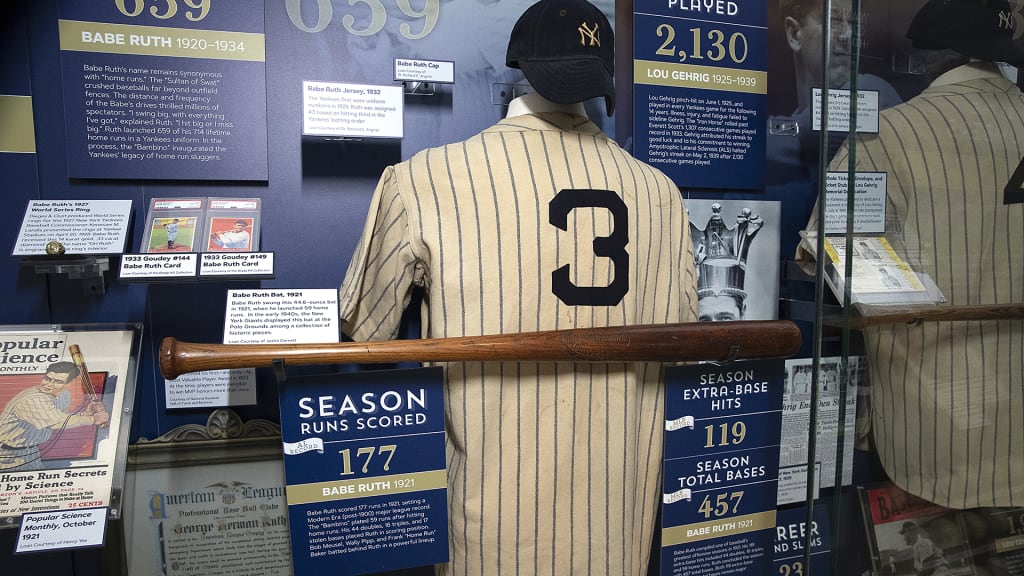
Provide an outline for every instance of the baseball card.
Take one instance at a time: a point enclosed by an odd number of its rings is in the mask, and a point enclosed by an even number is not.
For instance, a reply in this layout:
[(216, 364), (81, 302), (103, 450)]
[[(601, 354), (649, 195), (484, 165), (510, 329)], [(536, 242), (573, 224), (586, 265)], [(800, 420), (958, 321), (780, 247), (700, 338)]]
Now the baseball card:
[(209, 198), (209, 205), (206, 215), (206, 227), (204, 251), (250, 252), (259, 250), (260, 198)]
[(147, 229), (140, 247), (139, 253), (199, 252), (196, 246), (196, 237), (197, 227), (201, 224), (206, 202), (206, 198), (155, 198), (151, 200), (146, 220)]

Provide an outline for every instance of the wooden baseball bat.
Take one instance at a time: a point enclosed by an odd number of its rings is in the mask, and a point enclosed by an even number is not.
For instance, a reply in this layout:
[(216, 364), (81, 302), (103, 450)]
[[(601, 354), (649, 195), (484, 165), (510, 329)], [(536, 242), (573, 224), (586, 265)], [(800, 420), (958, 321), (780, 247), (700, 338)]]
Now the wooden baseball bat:
[[(866, 305), (861, 304), (856, 308), (857, 312), (848, 318), (850, 328), (856, 330), (887, 325), (916, 324), (930, 322), (990, 321), (1019, 319), (1024, 318), (1024, 305), (1018, 304), (968, 305), (910, 305), (906, 306)], [(848, 320), (839, 315), (825, 317), (825, 323), (841, 327)]]
[[(100, 402), (99, 395), (92, 383), (90, 373), (86, 365), (82, 352), (77, 344), (71, 344), (68, 349), (74, 363), (79, 370), (79, 376), (82, 388), (88, 403)], [(109, 423), (100, 425), (100, 427), (105, 428), (109, 426)]]
[(557, 361), (578, 362), (678, 362), (708, 360), (719, 361), (746, 359), (788, 357), (799, 349), (801, 338), (800, 330), (791, 321), (741, 321), (710, 323), (684, 323), (569, 329), (521, 333), (443, 338), (313, 344), (206, 344), (181, 342), (169, 336), (162, 341), (159, 357), (160, 368), (165, 378), (172, 379), (189, 372), (248, 367), (271, 367), (276, 359), (291, 365), (358, 363), (502, 361), (541, 362)]

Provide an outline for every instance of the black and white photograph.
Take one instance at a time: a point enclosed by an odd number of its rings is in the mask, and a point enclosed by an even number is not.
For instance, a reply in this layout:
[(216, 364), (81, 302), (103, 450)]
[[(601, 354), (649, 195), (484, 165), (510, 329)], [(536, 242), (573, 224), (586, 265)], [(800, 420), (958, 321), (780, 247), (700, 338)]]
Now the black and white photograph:
[(778, 318), (780, 251), (779, 237), (780, 203), (775, 201), (690, 199), (686, 201), (698, 277), (699, 316), (701, 321), (758, 320), (772, 320)]

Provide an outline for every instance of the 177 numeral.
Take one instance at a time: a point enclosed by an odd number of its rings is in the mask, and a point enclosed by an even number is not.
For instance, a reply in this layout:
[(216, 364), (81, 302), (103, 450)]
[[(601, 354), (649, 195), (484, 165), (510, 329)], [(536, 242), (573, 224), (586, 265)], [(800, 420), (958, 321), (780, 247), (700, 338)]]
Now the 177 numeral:
[[(361, 470), (363, 474), (367, 474), (372, 460), (377, 453), (381, 455), (388, 454), (382, 468), (385, 471), (389, 471), (391, 462), (398, 445), (383, 445), (378, 447), (366, 447), (358, 448), (355, 455), (357, 459), (365, 457), (362, 464)], [(342, 458), (343, 469), (340, 475), (345, 476), (356, 474), (352, 468), (352, 456), (350, 448), (338, 451)]]

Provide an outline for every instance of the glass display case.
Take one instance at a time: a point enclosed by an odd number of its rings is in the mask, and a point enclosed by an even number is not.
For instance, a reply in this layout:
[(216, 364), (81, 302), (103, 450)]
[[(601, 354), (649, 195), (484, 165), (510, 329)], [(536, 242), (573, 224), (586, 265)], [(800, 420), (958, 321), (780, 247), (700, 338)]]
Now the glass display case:
[[(830, 524), (806, 532), (805, 564), (816, 574), (935, 574), (1024, 575), (1024, 308), (1024, 242), (1019, 178), (1024, 146), (1024, 99), (1016, 84), (1022, 50), (1020, 6), (992, 0), (824, 1), (812, 7), (780, 0), (780, 18), (797, 65), (821, 62), (816, 82), (796, 83), (808, 105), (791, 118), (797, 124), (804, 109), (813, 134), (799, 136), (801, 158), (815, 166), (817, 201), (801, 233), (793, 264), (813, 278), (812, 420), (818, 427), (809, 436), (809, 460), (819, 464), (819, 490), (809, 489), (805, 521)], [(820, 34), (817, 57), (797, 53), (800, 41)], [(815, 445), (833, 424), (838, 441)], [(839, 415), (830, 417), (833, 400)]]
[[(744, 355), (734, 350), (708, 359), (721, 375), (755, 383), (699, 412), (692, 401), (662, 424), (652, 393), (610, 402), (600, 378), (575, 397), (508, 408), (531, 395), (508, 392), (502, 414), (524, 414), (524, 431), (543, 415), (558, 425), (558, 446), (543, 433), (504, 438), (520, 425), (488, 415), (464, 436), (517, 448), (524, 456), (497, 464), (501, 481), (464, 484), (482, 502), (515, 505), (515, 530), (550, 540), (534, 547), (516, 538), (523, 559), (501, 567), (562, 565), (525, 557), (536, 550), (589, 573), (697, 574), (1024, 576), (1024, 102), (1015, 66), (1024, 63), (1024, 0), (590, 0), (611, 20), (602, 40), (615, 45), (615, 113), (597, 98), (579, 107), (608, 142), (665, 173), (666, 202), (623, 217), (617, 202), (571, 205), (537, 200), (537, 228), (519, 227), (523, 212), (478, 221), (485, 201), (451, 208), (459, 231), (516, 233), (501, 242), (451, 236), (449, 252), (468, 259), (433, 271), (479, 270), (468, 286), (504, 290), (483, 306), (548, 320), (518, 304), (524, 285), (561, 307), (560, 328), (614, 317), (603, 302), (590, 315), (563, 305), (566, 293), (609, 295), (620, 265), (647, 266), (639, 241), (671, 237), (672, 251), (696, 253), (696, 308), (702, 320), (792, 320), (800, 328), (801, 350), (753, 377), (734, 369)], [(126, 206), (127, 255), (50, 254), (0, 259), (0, 324), (19, 327), (0, 331), (4, 405), (28, 388), (72, 382), (49, 447), (0, 438), (17, 461), (0, 472), (0, 561), (11, 573), (154, 574), (225, 570), (247, 533), (189, 548), (202, 529), (161, 537), (164, 520), (265, 522), (263, 573), (290, 573), (281, 500), (236, 511), (239, 483), (253, 480), (263, 494), (281, 495), (281, 381), (285, 370), (261, 369), (226, 401), (160, 372), (161, 340), (221, 342), (233, 316), (265, 341), (268, 310), (237, 303), (264, 295), (294, 301), (313, 289), (355, 299), (342, 285), (372, 213), (383, 174), (429, 148), (463, 141), (506, 120), (511, 101), (532, 91), (522, 72), (506, 65), (510, 31), (530, 1), (323, 0), (180, 2), (19, 2), (0, 19), (0, 134), (0, 165), (6, 174), (8, 247), (13, 245), (27, 206), (59, 209), (40, 226), (40, 245), (64, 249), (68, 234), (96, 235), (96, 221), (72, 220), (70, 214), (110, 200)], [(15, 552), (24, 513), (108, 506), (107, 545), (29, 555)], [(518, 264), (538, 276), (512, 289), (513, 264), (493, 283), (477, 264), (499, 261), (497, 247), (561, 250), (556, 269), (582, 274), (555, 291), (552, 270)], [(37, 331), (66, 349), (81, 379), (41, 361), (28, 372), (14, 348), (33, 349)], [(440, 329), (421, 314), (431, 294), (416, 288), (395, 334), (410, 340)], [(273, 250), (253, 258), (214, 254), (220, 216), (252, 247)], [(204, 248), (229, 266), (265, 264), (243, 276), (213, 271), (171, 275)], [(677, 432), (689, 468), (664, 481), (658, 433)], [(662, 266), (644, 297), (661, 307), (690, 288)], [(573, 256), (592, 254), (599, 265), (590, 285), (566, 247), (541, 241), (540, 230), (574, 241)], [(572, 455), (573, 466), (556, 480), (534, 472), (544, 451)], [(566, 190), (602, 191), (597, 175), (613, 166), (573, 161), (572, 173), (595, 180)], [(138, 54), (111, 40), (141, 30), (161, 32), (135, 41), (168, 40)], [(459, 573), (510, 554), (511, 545), (455, 560)], [(216, 213), (177, 203), (198, 198), (246, 201)], [(615, 408), (643, 416), (643, 432), (616, 428)], [(326, 118), (346, 128), (326, 136), (305, 124)], [(158, 499), (203, 488), (210, 501)], [(698, 373), (685, 390), (708, 390), (716, 379)], [(525, 154), (508, 154), (518, 162), (506, 180), (527, 176)], [(664, 552), (671, 540), (700, 552), (686, 557)], [(329, 109), (317, 91), (354, 98)], [(114, 257), (123, 259), (117, 283), (104, 280)], [(597, 44), (602, 36), (590, 25), (572, 31)], [(571, 211), (576, 235), (551, 214)], [(628, 471), (617, 491), (609, 463)], [(23, 460), (40, 460), (46, 469), (22, 472)], [(401, 574), (423, 576), (434, 568), (420, 565)], [(282, 307), (280, 319), (311, 317)], [(548, 166), (550, 159), (538, 153), (527, 165)], [(501, 539), (521, 533), (496, 524)], [(337, 374), (371, 370), (352, 363)], [(101, 483), (81, 469), (105, 472)]]

